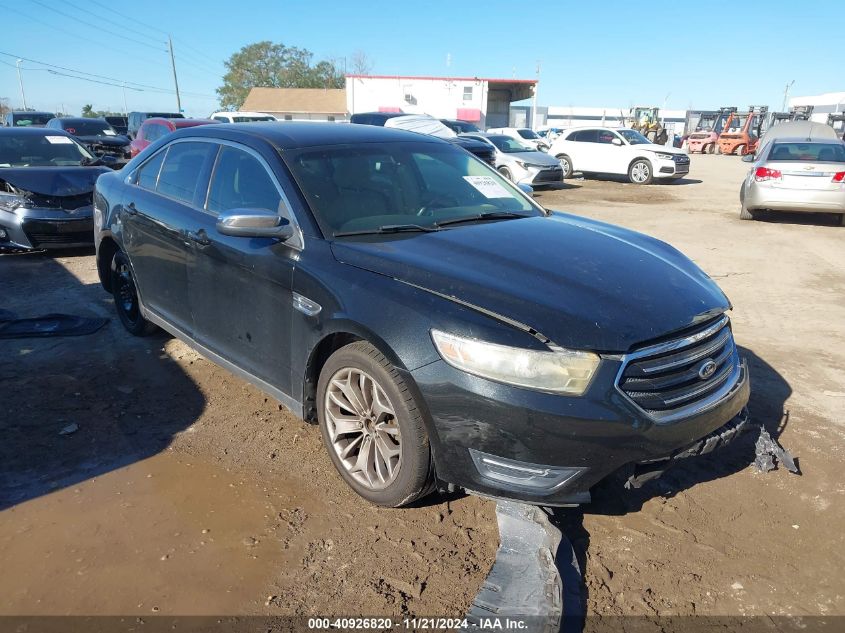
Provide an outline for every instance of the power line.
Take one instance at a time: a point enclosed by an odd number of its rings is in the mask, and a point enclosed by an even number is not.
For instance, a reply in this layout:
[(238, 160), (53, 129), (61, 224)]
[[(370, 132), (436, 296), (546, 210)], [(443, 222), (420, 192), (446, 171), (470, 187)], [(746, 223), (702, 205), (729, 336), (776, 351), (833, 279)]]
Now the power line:
[[(86, 77), (74, 77), (77, 75), (85, 75), (89, 77), (117, 83), (113, 84), (121, 88), (125, 84), (126, 87), (137, 91), (149, 91), (170, 94), (174, 94), (173, 90), (157, 86), (124, 80), (117, 78), (83, 71), (36, 60), (4, 51), (0, 51), (0, 55), (29, 62), (50, 68), (68, 72), (69, 73), (75, 73), (75, 75), (70, 75), (59, 73), (54, 73), (59, 75), (87, 80)], [(202, 98), (212, 98), (216, 99), (217, 97), (200, 93), (186, 92), (182, 93), (186, 95)], [(42, 68), (29, 68), (22, 70), (33, 71), (45, 71), (48, 69)], [(0, 60), (4, 64), (15, 67), (15, 64), (9, 64)]]
[[(83, 41), (90, 45), (91, 43), (91, 38), (80, 35), (65, 28), (61, 28), (35, 17), (16, 8), (5, 6), (6, 10), (16, 13), (32, 21), (47, 27), (68, 36), (74, 37)], [(111, 46), (111, 50), (133, 57), (135, 60), (142, 61), (151, 65), (160, 66), (162, 62), (156, 62), (143, 57), (138, 56), (133, 53), (130, 53), (122, 49)]]
[(124, 33), (113, 31), (102, 26), (93, 24), (80, 18), (64, 12), (38, 0), (31, 0), (36, 4), (44, 8), (76, 21), (91, 28), (108, 33), (121, 38), (124, 40), (133, 42), (160, 52), (165, 51), (165, 49), (155, 46), (147, 42), (130, 37)]

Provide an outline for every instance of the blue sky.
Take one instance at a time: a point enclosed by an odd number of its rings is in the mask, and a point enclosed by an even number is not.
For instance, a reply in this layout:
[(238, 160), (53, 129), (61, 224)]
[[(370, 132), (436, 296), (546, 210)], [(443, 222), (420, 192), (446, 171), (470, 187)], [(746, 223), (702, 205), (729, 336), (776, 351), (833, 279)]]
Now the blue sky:
[(126, 88), (128, 110), (175, 110), (171, 70), (165, 44), (167, 33), (173, 36), (183, 107), (188, 115), (205, 116), (217, 108), (215, 91), (224, 71), (222, 62), (243, 45), (266, 39), (311, 50), (317, 58), (343, 58), (360, 49), (373, 61), (372, 74), (436, 75), (533, 78), (541, 62), (539, 105), (615, 107), (667, 103), (668, 108), (766, 105), (779, 110), (785, 84), (793, 80), (791, 96), (845, 90), (840, 48), (843, 40), (841, 0), (743, 2), (617, 1), (523, 3), (499, 0), (452, 2), (435, 0), (425, 3), (372, 1), (206, 0), (202, 3), (153, 0), (132, 3), (109, 0), (0, 0), (4, 17), (0, 61), (0, 96), (15, 108), (21, 104), (15, 61), (17, 56), (91, 74), (87, 78), (110, 85), (56, 75), (34, 61), (21, 63), (28, 106), (77, 113), (85, 102), (98, 109), (123, 110), (123, 81), (144, 85)]

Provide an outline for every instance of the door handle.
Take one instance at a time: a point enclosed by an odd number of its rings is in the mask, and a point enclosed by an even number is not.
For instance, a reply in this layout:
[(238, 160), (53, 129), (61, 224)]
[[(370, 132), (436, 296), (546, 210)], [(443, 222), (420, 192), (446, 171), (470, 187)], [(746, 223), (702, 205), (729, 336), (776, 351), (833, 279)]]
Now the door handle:
[(204, 229), (200, 229), (197, 231), (187, 231), (186, 235), (188, 239), (202, 246), (205, 246), (211, 244), (211, 241)]
[(134, 202), (131, 202), (127, 205), (125, 206), (127, 214), (132, 215), (137, 215), (138, 211)]

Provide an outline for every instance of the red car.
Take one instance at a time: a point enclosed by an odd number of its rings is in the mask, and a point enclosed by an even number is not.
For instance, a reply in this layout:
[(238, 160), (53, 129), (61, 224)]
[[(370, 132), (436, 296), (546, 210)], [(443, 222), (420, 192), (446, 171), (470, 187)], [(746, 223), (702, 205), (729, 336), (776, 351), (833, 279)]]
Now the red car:
[(135, 137), (131, 142), (130, 147), (130, 154), (133, 158), (153, 142), (164, 136), (181, 128), (191, 127), (199, 125), (215, 124), (219, 124), (218, 121), (207, 119), (179, 119), (149, 118), (143, 122)]

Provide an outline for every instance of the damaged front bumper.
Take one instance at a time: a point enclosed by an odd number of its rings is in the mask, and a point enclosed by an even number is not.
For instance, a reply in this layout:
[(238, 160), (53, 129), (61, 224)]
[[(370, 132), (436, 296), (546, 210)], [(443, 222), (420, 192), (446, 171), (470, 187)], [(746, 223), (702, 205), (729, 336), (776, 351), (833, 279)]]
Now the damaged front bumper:
[(29, 250), (86, 247), (93, 245), (93, 205), (86, 205), (75, 209), (69, 210), (58, 208), (20, 207), (12, 211), (0, 209), (0, 247)]

